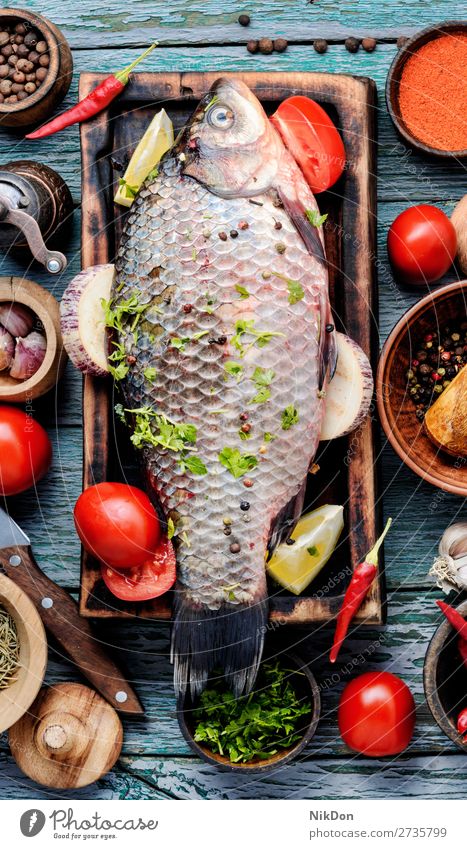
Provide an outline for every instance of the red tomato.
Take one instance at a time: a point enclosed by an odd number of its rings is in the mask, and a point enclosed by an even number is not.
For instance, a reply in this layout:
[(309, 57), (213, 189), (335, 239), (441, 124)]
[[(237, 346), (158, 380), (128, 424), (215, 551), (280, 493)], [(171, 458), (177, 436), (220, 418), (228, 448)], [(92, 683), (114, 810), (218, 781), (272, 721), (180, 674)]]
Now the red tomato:
[(329, 116), (319, 104), (305, 96), (295, 96), (285, 99), (271, 118), (272, 122), (281, 135), (285, 144), (300, 167), (306, 179), (314, 193), (325, 191), (339, 179), (345, 166), (345, 148), (341, 137)]
[(47, 472), (51, 464), (52, 456), (52, 448), (48, 435), (42, 426), (29, 415), (18, 408), (0, 405), (0, 495), (14, 495), (20, 493), (36, 484)]
[(108, 589), (119, 599), (132, 602), (143, 601), (157, 597), (168, 591), (173, 585), (176, 579), (176, 558), (172, 542), (165, 538), (160, 541), (157, 549), (150, 559), (146, 560), (144, 564), (131, 570), (115, 570), (103, 565), (101, 571), (103, 579)]
[(388, 253), (393, 269), (402, 282), (413, 284), (431, 283), (443, 276), (452, 264), (456, 253), (457, 241), (453, 225), (443, 211), (434, 206), (424, 204), (410, 207), (397, 216), (388, 232)]
[(74, 511), (74, 519), (77, 532), (85, 549), (104, 564), (119, 569), (129, 569), (142, 565), (153, 553), (157, 546), (160, 535), (160, 526), (156, 512), (147, 495), (138, 488), (122, 483), (101, 483), (86, 489), (77, 500)]
[(340, 700), (338, 712), (338, 721), (340, 733), (346, 745), (358, 752), (374, 757), (399, 754), (407, 747), (412, 737), (415, 723), (415, 705), (413, 697), (407, 685), (399, 678), (389, 672), (369, 672), (356, 677), (345, 687)]

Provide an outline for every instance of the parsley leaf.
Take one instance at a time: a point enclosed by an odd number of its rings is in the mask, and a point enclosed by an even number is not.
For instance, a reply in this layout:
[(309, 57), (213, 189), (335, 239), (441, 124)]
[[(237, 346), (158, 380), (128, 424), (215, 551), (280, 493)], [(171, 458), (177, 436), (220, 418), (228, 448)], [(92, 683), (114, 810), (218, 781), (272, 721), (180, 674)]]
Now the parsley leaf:
[(168, 521), (167, 522), (167, 537), (170, 541), (175, 535), (176, 531), (175, 525), (173, 520), (169, 517)]
[(202, 460), (198, 456), (194, 455), (182, 455), (179, 460), (180, 468), (183, 474), (187, 469), (194, 474), (201, 475), (205, 475), (208, 471), (206, 466)]
[(250, 297), (250, 294), (247, 289), (243, 286), (239, 284), (236, 284), (235, 287), (236, 292), (240, 295), (240, 300), (242, 300), (246, 299)]
[(294, 405), (288, 405), (285, 409), (282, 414), (282, 429), (287, 431), (290, 427), (298, 422), (299, 418), (298, 410), (296, 409)]
[(225, 447), (219, 454), (219, 460), (224, 467), (236, 478), (239, 478), (257, 466), (258, 462), (257, 458), (253, 455), (242, 455), (239, 450), (235, 448)]
[[(264, 347), (274, 337), (285, 336), (280, 332), (256, 330), (254, 320), (238, 319), (235, 325), (235, 333), (231, 340), (231, 342), (234, 346), (240, 352), (240, 356), (243, 357), (247, 351), (255, 344), (260, 348)], [(243, 342), (244, 335), (249, 335), (254, 338), (245, 348)]]
[(287, 284), (289, 295), (288, 302), (292, 305), (300, 301), (304, 297), (305, 293), (303, 288), (299, 282), (294, 280), (289, 280)]
[(269, 432), (265, 432), (263, 437), (264, 441), (264, 442), (268, 443), (272, 441), (277, 438), (275, 435)]
[(253, 372), (252, 379), (256, 386), (260, 387), (263, 386), (269, 386), (275, 376), (275, 372), (271, 369), (265, 369), (259, 366), (257, 366)]
[(230, 375), (236, 377), (238, 381), (242, 375), (243, 371), (243, 366), (240, 364), (233, 361), (228, 361), (224, 363), (224, 368), (226, 372)]
[(328, 214), (320, 215), (318, 210), (305, 209), (305, 214), (309, 222), (315, 227), (319, 227), (324, 224), (328, 217)]
[(157, 374), (157, 370), (153, 367), (148, 367), (143, 371), (144, 376), (147, 380), (152, 382), (155, 378)]
[(251, 404), (255, 403), (258, 404), (266, 402), (270, 399), (271, 395), (270, 389), (266, 386), (262, 386), (256, 394), (248, 403)]

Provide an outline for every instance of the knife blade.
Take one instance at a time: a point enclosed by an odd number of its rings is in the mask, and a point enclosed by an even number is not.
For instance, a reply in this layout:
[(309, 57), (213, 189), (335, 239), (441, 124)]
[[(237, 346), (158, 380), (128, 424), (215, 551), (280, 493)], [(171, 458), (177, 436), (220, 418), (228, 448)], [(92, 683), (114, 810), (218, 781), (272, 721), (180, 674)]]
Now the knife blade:
[(45, 626), (82, 673), (115, 709), (123, 714), (144, 715), (144, 710), (136, 694), (118, 667), (106, 652), (93, 634), (90, 623), (79, 615), (78, 606), (69, 594), (44, 574), (35, 561), (29, 538), (15, 521), (0, 507), (0, 568), (31, 598)]

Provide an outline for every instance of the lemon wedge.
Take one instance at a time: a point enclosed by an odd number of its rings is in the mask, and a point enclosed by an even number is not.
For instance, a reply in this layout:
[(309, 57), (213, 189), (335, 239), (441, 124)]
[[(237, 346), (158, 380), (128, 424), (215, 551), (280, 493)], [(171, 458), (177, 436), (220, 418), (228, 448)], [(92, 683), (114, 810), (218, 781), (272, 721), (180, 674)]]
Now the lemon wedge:
[(154, 117), (138, 144), (131, 158), (114, 199), (115, 203), (125, 206), (130, 207), (140, 187), (150, 172), (157, 164), (168, 149), (173, 145), (174, 139), (173, 124), (163, 108)]
[(283, 587), (295, 594), (299, 595), (317, 575), (332, 555), (344, 526), (343, 512), (344, 508), (338, 505), (325, 505), (301, 517), (290, 537), (296, 542), (292, 545), (284, 543), (278, 546), (266, 567), (270, 576)]

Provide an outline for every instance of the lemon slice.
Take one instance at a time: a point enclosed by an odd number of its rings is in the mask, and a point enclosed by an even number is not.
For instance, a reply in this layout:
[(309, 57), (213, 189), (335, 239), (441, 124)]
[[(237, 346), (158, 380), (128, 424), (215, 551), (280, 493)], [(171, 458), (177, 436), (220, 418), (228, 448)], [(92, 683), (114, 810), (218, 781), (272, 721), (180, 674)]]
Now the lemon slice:
[(296, 541), (293, 545), (283, 543), (277, 548), (267, 566), (267, 570), (270, 576), (283, 587), (295, 594), (299, 595), (317, 575), (332, 555), (344, 526), (343, 513), (343, 507), (338, 505), (325, 505), (301, 517), (290, 538)]
[(157, 164), (168, 149), (173, 145), (174, 139), (173, 124), (163, 108), (154, 117), (134, 151), (114, 199), (115, 203), (125, 206), (130, 207), (140, 187), (150, 172)]

